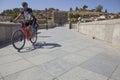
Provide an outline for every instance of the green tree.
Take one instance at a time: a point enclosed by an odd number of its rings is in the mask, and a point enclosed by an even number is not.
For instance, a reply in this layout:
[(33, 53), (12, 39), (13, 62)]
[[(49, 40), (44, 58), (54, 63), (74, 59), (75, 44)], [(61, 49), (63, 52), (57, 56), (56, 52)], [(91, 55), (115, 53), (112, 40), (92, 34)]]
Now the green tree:
[(84, 10), (85, 10), (89, 7), (86, 5), (85, 5), (81, 8)]
[(74, 17), (75, 18), (79, 18), (81, 16), (79, 14), (75, 14)]
[(80, 10), (78, 9), (80, 8), (76, 7), (76, 11)]
[(69, 13), (69, 18), (73, 18), (74, 17), (73, 13)]
[(94, 12), (97, 10), (93, 9), (90, 11)]
[(108, 13), (107, 9), (105, 9), (105, 13)]
[(80, 17), (85, 18), (90, 18), (90, 16), (86, 14), (87, 15), (83, 15)]
[(120, 18), (120, 15), (118, 14), (114, 15), (114, 17), (115, 19)]
[(20, 11), (19, 8), (14, 8), (13, 11), (17, 13)]
[(71, 11), (74, 9), (70, 8), (70, 12)]
[(96, 8), (97, 13), (98, 12), (102, 12), (103, 8), (103, 6), (102, 5), (98, 5)]
[(13, 14), (9, 17), (11, 17), (10, 20), (11, 23), (17, 16), (17, 14)]

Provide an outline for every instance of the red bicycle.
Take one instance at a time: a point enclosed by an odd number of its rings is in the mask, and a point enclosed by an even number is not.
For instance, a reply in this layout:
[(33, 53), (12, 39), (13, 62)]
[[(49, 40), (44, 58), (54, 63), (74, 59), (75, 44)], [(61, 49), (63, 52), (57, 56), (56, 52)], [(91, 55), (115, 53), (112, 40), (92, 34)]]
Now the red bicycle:
[(33, 45), (36, 43), (37, 39), (37, 29), (38, 25), (37, 24), (33, 27), (32, 27), (33, 29), (33, 33), (34, 37), (31, 37), (30, 34), (29, 29), (27, 29), (28, 27), (27, 28), (23, 22), (22, 23), (21, 29), (18, 30), (13, 33), (11, 40), (13, 47), (18, 50), (19, 53), (20, 51), (24, 46), (26, 41), (26, 39), (30, 41)]

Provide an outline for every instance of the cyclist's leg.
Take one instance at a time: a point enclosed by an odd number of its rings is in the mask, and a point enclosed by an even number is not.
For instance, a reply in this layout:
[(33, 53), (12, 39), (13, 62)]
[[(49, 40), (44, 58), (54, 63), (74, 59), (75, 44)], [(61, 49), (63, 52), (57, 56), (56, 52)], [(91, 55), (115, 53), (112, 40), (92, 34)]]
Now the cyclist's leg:
[(25, 21), (25, 25), (27, 30), (27, 33), (29, 37), (27, 38), (32, 38), (32, 28), (30, 22), (31, 21)]
[(29, 25), (29, 30), (31, 38), (32, 36), (32, 27), (33, 26)]
[(29, 29), (29, 23), (30, 22), (26, 21), (24, 23), (26, 27), (27, 30), (27, 34), (30, 34)]
[(36, 21), (34, 20), (33, 19), (32, 24), (33, 34), (35, 35), (37, 30), (36, 29)]
[(33, 21), (31, 20), (29, 25), (30, 35), (32, 37), (34, 37), (33, 32), (33, 27), (32, 29), (33, 25)]

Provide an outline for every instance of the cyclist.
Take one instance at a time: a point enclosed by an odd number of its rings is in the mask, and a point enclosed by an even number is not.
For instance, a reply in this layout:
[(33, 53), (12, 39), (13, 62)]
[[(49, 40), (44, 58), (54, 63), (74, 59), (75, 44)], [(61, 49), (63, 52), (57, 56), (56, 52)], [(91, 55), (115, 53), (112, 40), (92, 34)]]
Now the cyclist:
[(14, 21), (16, 21), (22, 16), (24, 16), (25, 20), (25, 22), (24, 22), (26, 26), (27, 28), (28, 26), (30, 36), (33, 37), (32, 32), (33, 34), (33, 30), (32, 27), (36, 24), (36, 20), (35, 16), (34, 16), (31, 8), (28, 8), (28, 3), (27, 2), (23, 2), (22, 4), (23, 10), (21, 11), (20, 12), (18, 16), (16, 17)]

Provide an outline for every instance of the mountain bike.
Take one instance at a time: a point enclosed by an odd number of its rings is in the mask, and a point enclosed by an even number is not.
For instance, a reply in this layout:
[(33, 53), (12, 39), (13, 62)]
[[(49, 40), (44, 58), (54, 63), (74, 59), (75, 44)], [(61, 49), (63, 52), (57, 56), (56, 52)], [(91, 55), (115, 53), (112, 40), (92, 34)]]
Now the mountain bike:
[(30, 33), (28, 27), (25, 27), (27, 26), (23, 23), (25, 22), (21, 22), (22, 25), (19, 30), (15, 31), (12, 35), (11, 41), (14, 48), (18, 50), (18, 52), (20, 52), (21, 48), (22, 50), (25, 45), (26, 39), (30, 41), (33, 45), (36, 43), (37, 39), (37, 31), (38, 25), (33, 26), (35, 27), (32, 26), (33, 32), (33, 36), (35, 37), (30, 36)]

